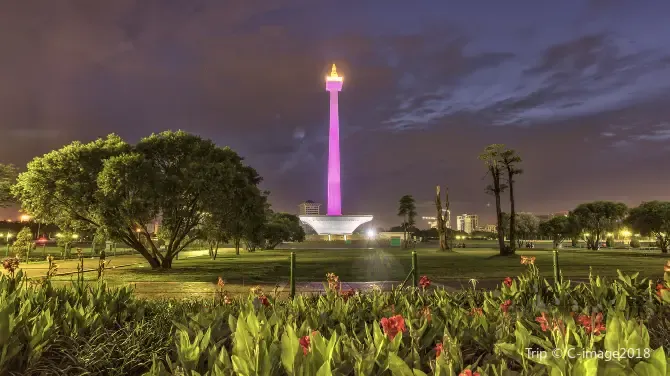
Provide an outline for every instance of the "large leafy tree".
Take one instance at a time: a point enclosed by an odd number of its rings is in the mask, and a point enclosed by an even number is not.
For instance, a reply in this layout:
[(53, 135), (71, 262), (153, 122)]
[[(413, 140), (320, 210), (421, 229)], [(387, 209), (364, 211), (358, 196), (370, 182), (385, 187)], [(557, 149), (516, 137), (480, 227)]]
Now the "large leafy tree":
[(12, 191), (21, 204), (24, 211), (47, 223), (54, 223), (64, 229), (91, 230), (100, 226), (100, 211), (101, 205), (97, 180), (106, 160), (111, 157), (120, 155), (130, 150), (132, 147), (115, 135), (111, 135), (86, 144), (76, 142), (32, 160), (27, 166), (27, 171), (20, 174)]
[[(143, 139), (136, 146), (130, 146), (114, 135), (87, 144), (75, 143), (33, 160), (28, 166), (28, 171), (20, 175), (14, 191), (26, 211), (41, 219), (58, 224), (61, 228), (89, 230), (101, 229), (113, 239), (120, 241), (134, 249), (144, 257), (152, 267), (170, 268), (173, 260), (184, 248), (198, 239), (201, 233), (195, 230), (200, 226), (204, 214), (212, 202), (235, 203), (231, 198), (241, 186), (255, 188), (260, 179), (254, 170), (242, 163), (242, 158), (229, 148), (219, 148), (210, 141), (179, 131), (156, 134)], [(164, 248), (160, 250), (148, 230), (148, 224), (160, 217), (162, 237), (166, 240)]]
[[(514, 177), (523, 173), (522, 169), (517, 166), (522, 162), (521, 158), (514, 149), (505, 149), (500, 154), (500, 163), (504, 168), (508, 189), (510, 204), (510, 236), (509, 236), (511, 252), (514, 253), (516, 247), (515, 242), (517, 234), (517, 230), (516, 221), (517, 219), (515, 207), (514, 184), (515, 182)], [(525, 228), (526, 223), (521, 228)], [(521, 242), (519, 242), (520, 247)]]
[[(535, 215), (528, 213), (519, 213), (514, 216), (516, 220), (514, 221), (515, 227), (514, 232), (518, 235), (517, 244), (520, 248), (523, 241), (532, 239), (538, 234), (539, 230), (540, 221)], [(510, 219), (510, 226), (512, 222)]]
[(588, 249), (596, 250), (600, 241), (607, 232), (615, 230), (625, 217), (628, 210), (626, 204), (608, 201), (596, 201), (582, 204), (581, 204), (574, 209), (571, 213), (579, 227), (582, 231), (588, 233), (586, 240)]
[(552, 239), (554, 249), (558, 248), (563, 241), (574, 236), (574, 228), (569, 218), (565, 216), (557, 216), (539, 224), (539, 232), (544, 236), (546, 236)]
[(492, 183), (486, 187), (486, 193), (493, 195), (495, 199), (496, 217), (496, 222), (498, 235), (499, 251), (501, 255), (505, 255), (511, 253), (511, 249), (505, 246), (502, 208), (501, 203), (501, 194), (507, 187), (502, 181), (502, 177), (504, 166), (500, 161), (502, 155), (505, 150), (503, 144), (493, 144), (486, 147), (479, 157), (480, 160), (484, 162), (487, 170), (487, 174), (491, 177)]
[(632, 209), (629, 215), (625, 222), (635, 231), (645, 236), (652, 236), (656, 238), (659, 247), (662, 253), (668, 253), (668, 248), (670, 244), (670, 202), (655, 201), (643, 202), (640, 206)]
[(0, 207), (5, 207), (9, 205), (13, 200), (11, 193), (11, 186), (15, 183), (16, 177), (16, 170), (13, 165), (0, 164)]
[(302, 242), (305, 238), (305, 234), (304, 230), (300, 224), (299, 218), (295, 215), (287, 213), (271, 213), (265, 226), (264, 232), (265, 244), (265, 249), (274, 249), (275, 247), (283, 242)]
[(399, 201), (398, 216), (404, 217), (403, 218), (404, 247), (408, 247), (407, 235), (409, 228), (415, 225), (415, 218), (417, 214), (416, 209), (415, 200), (412, 195), (403, 195)]

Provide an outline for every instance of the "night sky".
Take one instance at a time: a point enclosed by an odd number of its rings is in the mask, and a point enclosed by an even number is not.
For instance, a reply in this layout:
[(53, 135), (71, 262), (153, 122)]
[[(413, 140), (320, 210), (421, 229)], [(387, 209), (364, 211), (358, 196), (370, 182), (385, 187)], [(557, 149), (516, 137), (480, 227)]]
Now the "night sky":
[(542, 213), (571, 209), (578, 203), (595, 199), (618, 200), (634, 205), (645, 199), (670, 200), (668, 165), (670, 154), (670, 1), (527, 1), (249, 0), (45, 1), (2, 1), (0, 7), (0, 161), (24, 166), (30, 159), (75, 140), (87, 141), (114, 132), (131, 142), (158, 130), (184, 129), (233, 148), (261, 173), (275, 209), (295, 212), (299, 202), (309, 199), (325, 203), (328, 105), (324, 76), (334, 61), (346, 81), (340, 97), (343, 209), (346, 214), (374, 214), (382, 225), (398, 224), (397, 201), (404, 193), (416, 196), (420, 215), (435, 215), (431, 202), (436, 183), (450, 188), (452, 213), (479, 213), (483, 223), (492, 221), (493, 199), (485, 194), (485, 170), (477, 156), (488, 143), (503, 143), (520, 151), (526, 173), (518, 179), (518, 210)]

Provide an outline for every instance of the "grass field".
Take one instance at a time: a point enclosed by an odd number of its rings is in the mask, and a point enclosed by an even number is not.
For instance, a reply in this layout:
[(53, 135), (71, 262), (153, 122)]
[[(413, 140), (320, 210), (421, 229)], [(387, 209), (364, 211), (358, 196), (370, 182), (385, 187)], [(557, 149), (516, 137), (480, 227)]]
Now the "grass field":
[[(259, 285), (271, 290), (278, 286), (281, 292), (286, 292), (289, 275), (289, 250), (258, 251), (253, 253), (243, 252), (237, 257), (232, 249), (223, 249), (216, 261), (204, 256), (183, 259), (175, 261), (171, 270), (151, 270), (139, 255), (112, 257), (110, 266), (126, 266), (121, 268), (108, 270), (105, 275), (106, 281), (112, 285), (133, 284), (141, 295), (179, 297), (194, 294), (213, 294), (216, 280), (220, 275), (226, 281), (230, 292), (247, 292), (250, 286)], [(519, 263), (519, 255), (535, 256), (537, 265), (544, 276), (552, 276), (552, 251), (539, 249), (518, 251), (516, 256), (500, 257), (494, 249), (466, 249), (445, 253), (430, 249), (418, 249), (419, 275), (427, 275), (435, 282), (451, 288), (468, 285), (470, 279), (477, 279), (482, 287), (493, 287), (505, 277), (518, 275), (527, 268)], [(390, 281), (404, 281), (411, 268), (411, 251), (397, 249), (366, 249), (296, 250), (296, 282), (300, 283), (324, 281), (326, 273), (334, 272), (345, 282)], [(664, 264), (670, 257), (656, 252), (612, 250), (589, 251), (581, 250), (561, 250), (560, 265), (564, 277), (575, 280), (584, 280), (589, 276), (589, 266), (595, 275), (616, 277), (618, 269), (626, 273), (640, 272), (643, 277), (662, 278)], [(31, 277), (45, 273), (46, 263), (32, 263), (23, 266)], [(57, 261), (61, 272), (76, 272), (76, 263), (72, 261)], [(97, 259), (85, 258), (85, 269), (97, 268)], [(55, 279), (66, 283), (73, 276), (60, 276)], [(86, 273), (86, 280), (94, 280), (97, 273)]]

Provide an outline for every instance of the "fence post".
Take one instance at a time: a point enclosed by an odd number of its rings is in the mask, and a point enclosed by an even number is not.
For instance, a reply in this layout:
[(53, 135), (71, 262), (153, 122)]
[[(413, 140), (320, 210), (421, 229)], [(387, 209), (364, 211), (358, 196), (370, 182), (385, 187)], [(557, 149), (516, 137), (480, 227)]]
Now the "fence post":
[(417, 258), (417, 253), (416, 251), (412, 251), (412, 263), (413, 281), (413, 285), (415, 288), (418, 287), (419, 283), (419, 274)]
[(290, 257), (290, 297), (292, 300), (295, 296), (295, 258), (296, 260), (295, 252), (291, 252)]
[(554, 249), (553, 252), (553, 266), (554, 280), (556, 285), (559, 285), (561, 282), (560, 270), (559, 263), (559, 258), (558, 249)]

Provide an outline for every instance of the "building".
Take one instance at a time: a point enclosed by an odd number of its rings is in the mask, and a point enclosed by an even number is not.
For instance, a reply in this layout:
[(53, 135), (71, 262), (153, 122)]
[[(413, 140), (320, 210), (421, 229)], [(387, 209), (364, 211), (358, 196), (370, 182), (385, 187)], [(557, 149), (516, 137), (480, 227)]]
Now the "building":
[[(427, 221), (430, 228), (437, 228), (437, 218), (435, 217), (426, 216), (422, 217), (422, 219)], [(451, 229), (450, 211), (445, 209), (441, 209), (443, 210), (443, 214), (445, 218), (446, 226), (447, 228)]]
[(299, 209), (298, 215), (320, 215), (320, 208), (321, 204), (320, 203), (316, 203), (312, 200), (308, 200), (298, 205)]
[(487, 232), (496, 233), (497, 231), (497, 227), (496, 225), (488, 224), (483, 227), (483, 231)]
[(467, 233), (471, 233), (476, 230), (479, 226), (478, 225), (478, 215), (472, 215), (465, 214), (457, 216), (456, 223), (457, 227), (457, 231), (462, 231)]

